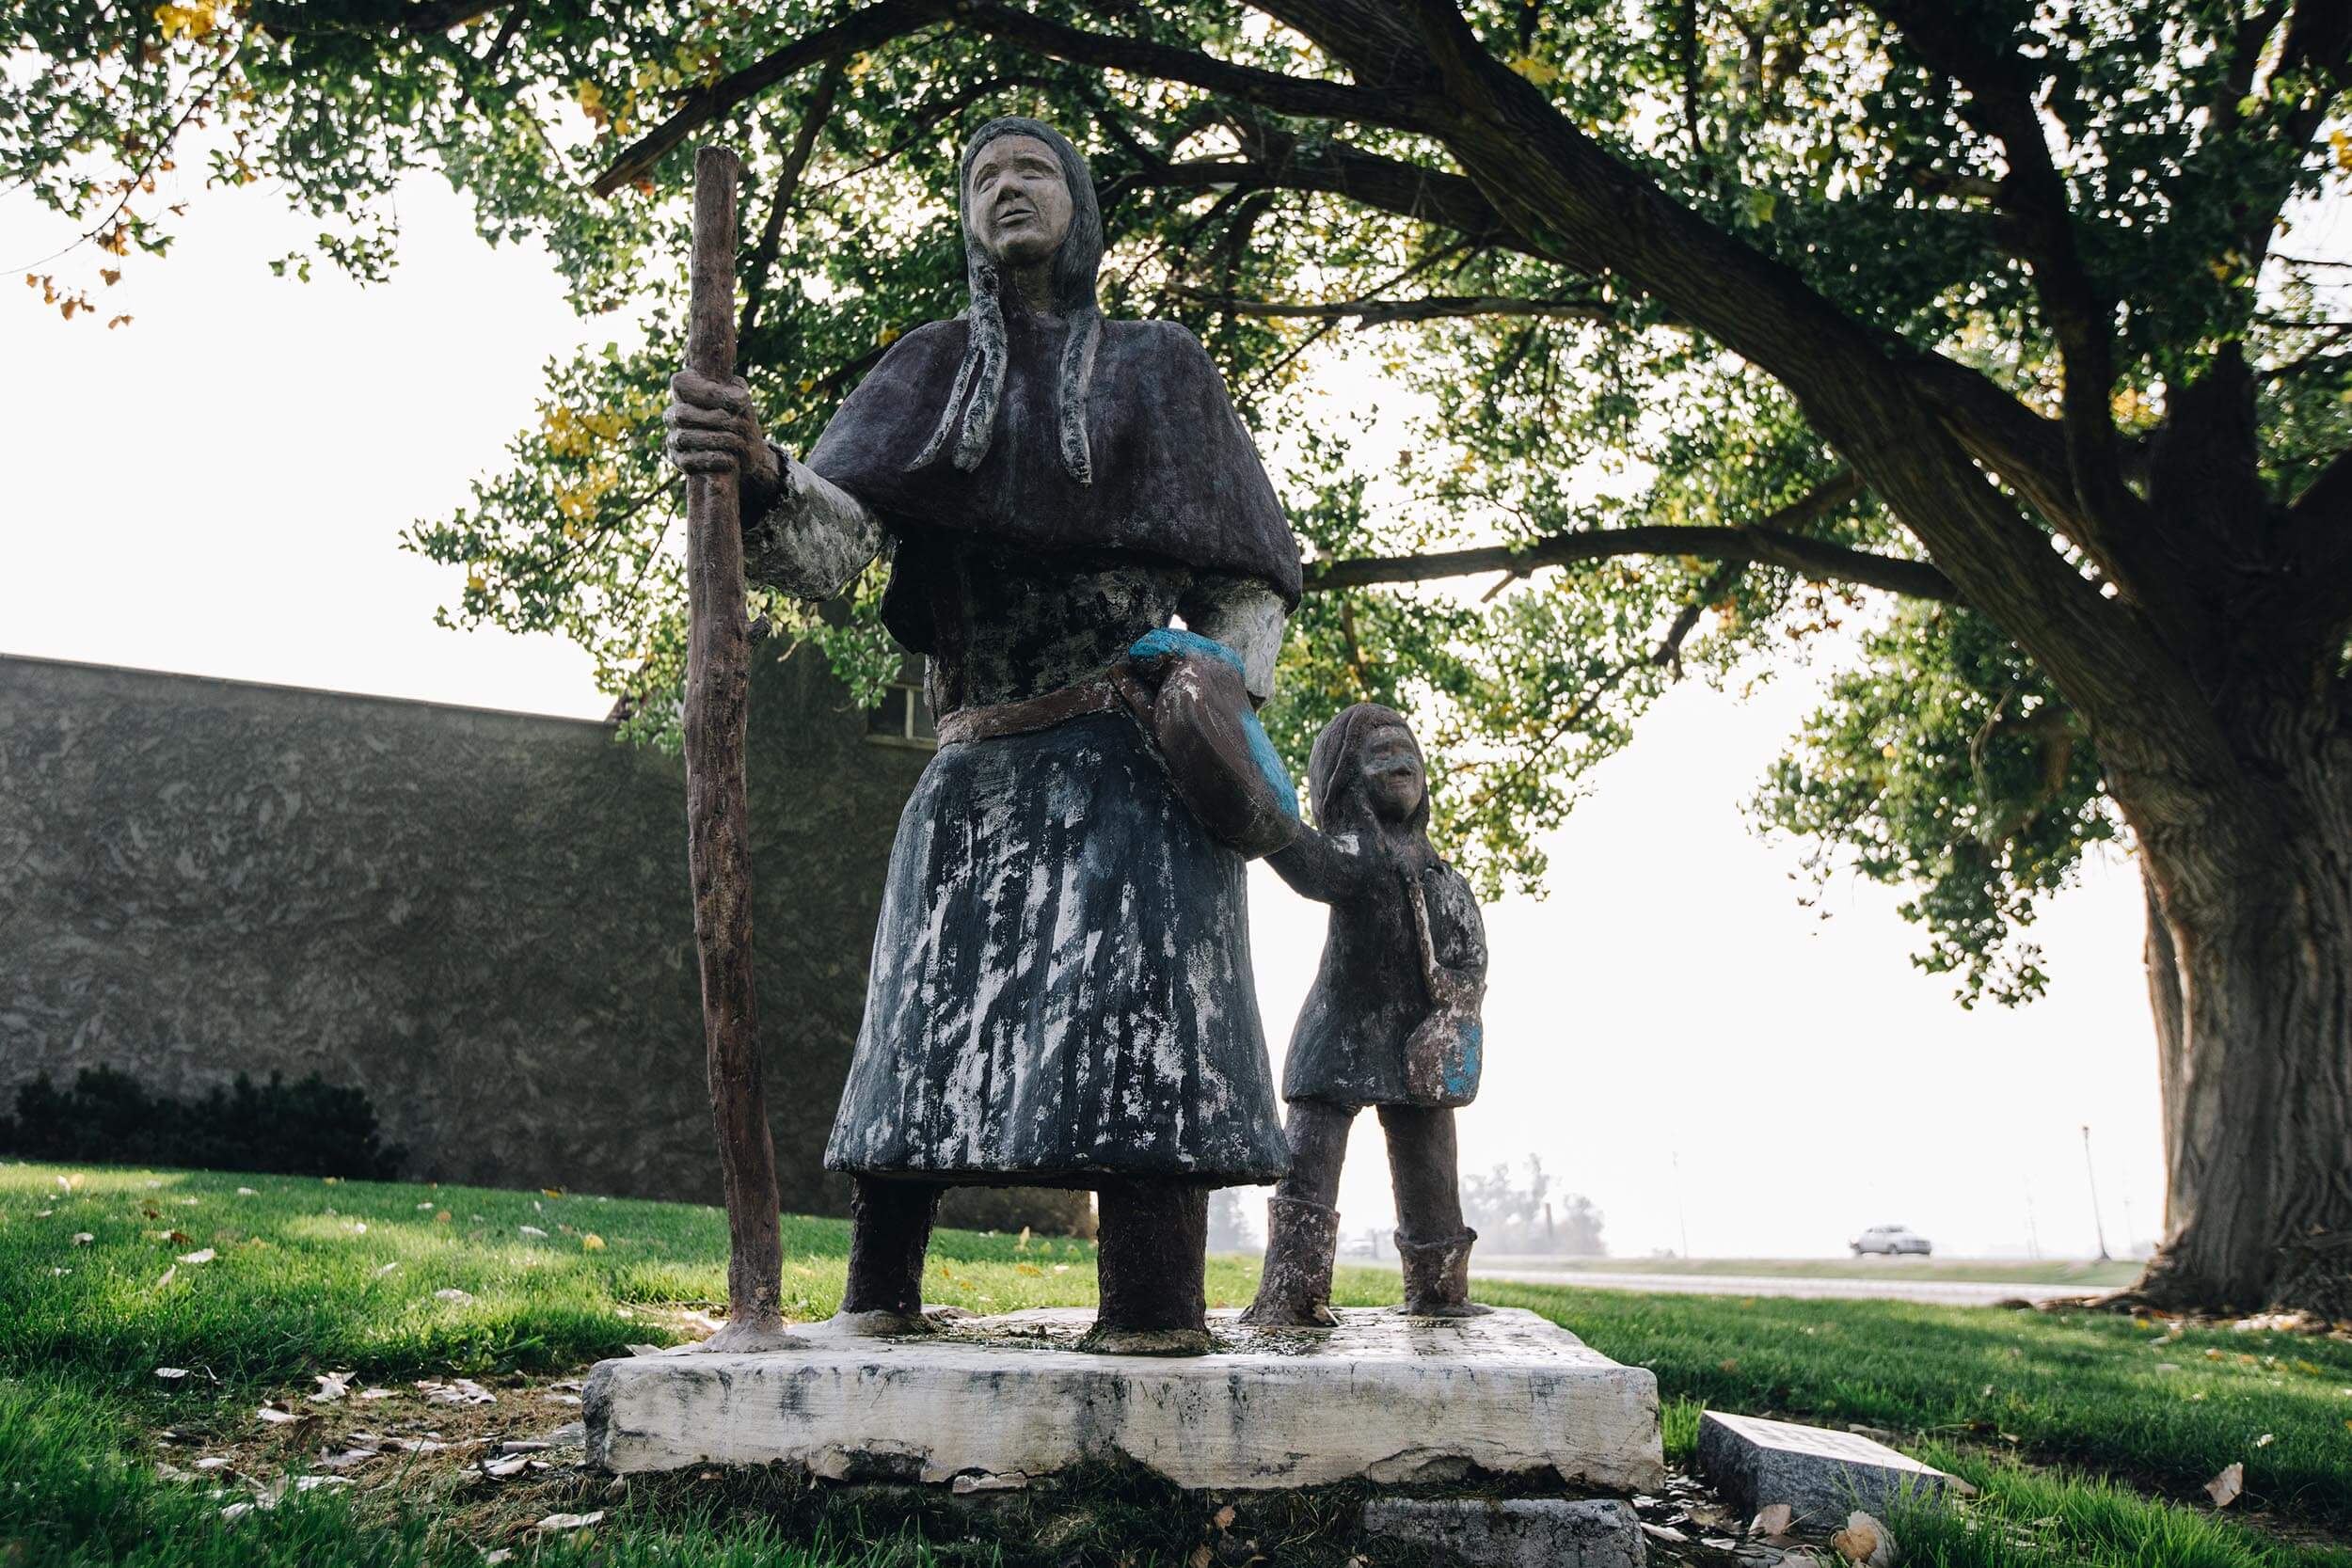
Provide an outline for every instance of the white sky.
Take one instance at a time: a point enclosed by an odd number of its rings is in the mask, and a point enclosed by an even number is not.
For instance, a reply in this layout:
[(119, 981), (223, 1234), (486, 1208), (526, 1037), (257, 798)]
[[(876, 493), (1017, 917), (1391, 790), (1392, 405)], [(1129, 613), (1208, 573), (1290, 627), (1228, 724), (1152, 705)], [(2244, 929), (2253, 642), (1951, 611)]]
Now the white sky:
[[(1460, 1115), (1465, 1164), (1475, 1168), (1531, 1152), (1603, 1210), (1613, 1253), (1676, 1249), (1714, 1256), (1826, 1255), (1867, 1223), (1906, 1222), (1955, 1255), (2025, 1251), (2030, 1223), (2045, 1254), (2089, 1255), (2093, 1245), (2080, 1126), (2090, 1123), (2110, 1247), (2154, 1233), (2162, 1190), (2155, 1062), (2139, 960), (2141, 906), (2136, 872), (2112, 857), (2048, 908), (2039, 929), (2053, 993), (2025, 1010), (1961, 1010), (1945, 981), (1913, 970), (1897, 893), (1855, 880), (1833, 888), (1827, 918), (1796, 903), (1795, 851), (1751, 835), (1738, 809), (1812, 703), (1820, 673), (1797, 672), (1744, 701), (1692, 686), (1669, 694), (1550, 843), (1552, 897), (1489, 908), (1493, 960), (1483, 1097)], [(498, 468), (505, 438), (531, 420), (545, 359), (627, 330), (573, 317), (542, 253), (485, 246), (446, 185), (420, 179), (402, 188), (402, 263), (390, 285), (364, 290), (326, 269), (308, 286), (272, 278), (262, 261), (304, 242), (308, 229), (265, 187), (201, 194), (167, 262), (135, 261), (103, 307), (135, 315), (127, 328), (61, 320), (27, 292), (0, 301), (0, 651), (590, 717), (605, 711), (584, 655), (561, 640), (437, 630), (431, 611), (457, 590), (459, 574), (396, 550), (400, 529), (464, 502), (468, 479)], [(1323, 915), (1260, 869), (1251, 881), (1261, 995), (1277, 1064), (1319, 950)], [(1376, 1124), (1362, 1117), (1341, 1198), (1350, 1230), (1391, 1220)], [(0, 264), (32, 260), (71, 237), (19, 195), (0, 198)]]

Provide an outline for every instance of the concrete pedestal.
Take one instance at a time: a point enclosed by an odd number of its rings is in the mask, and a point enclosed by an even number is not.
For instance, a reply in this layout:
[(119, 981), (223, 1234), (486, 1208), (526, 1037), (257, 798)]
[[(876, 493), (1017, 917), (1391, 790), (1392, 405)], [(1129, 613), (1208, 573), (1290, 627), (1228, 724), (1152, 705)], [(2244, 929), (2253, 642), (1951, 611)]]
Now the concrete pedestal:
[(1250, 1331), (1227, 1312), (1211, 1315), (1219, 1351), (1199, 1357), (1108, 1357), (1072, 1349), (1092, 1314), (1054, 1308), (964, 1321), (936, 1337), (879, 1340), (807, 1331), (808, 1348), (750, 1356), (680, 1352), (599, 1363), (585, 1386), (589, 1462), (614, 1472), (658, 1471), (702, 1464), (789, 1464), (832, 1480), (956, 1482), (964, 1490), (1025, 1483), (1082, 1464), (1132, 1460), (1186, 1489), (1249, 1490), (1315, 1486), (1355, 1481), (1429, 1485), (1498, 1475), (1553, 1478), (1572, 1490), (1620, 1494), (1661, 1488), (1664, 1479), (1654, 1374), (1616, 1364), (1532, 1312), (1511, 1308), (1467, 1320), (1412, 1319), (1390, 1309), (1345, 1309), (1330, 1332)]

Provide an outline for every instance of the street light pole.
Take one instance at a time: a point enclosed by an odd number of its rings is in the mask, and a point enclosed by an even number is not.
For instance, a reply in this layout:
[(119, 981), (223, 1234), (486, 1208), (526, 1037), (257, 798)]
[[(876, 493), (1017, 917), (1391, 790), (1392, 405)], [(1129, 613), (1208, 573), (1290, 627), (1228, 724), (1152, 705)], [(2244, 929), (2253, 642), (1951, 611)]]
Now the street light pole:
[(2098, 1261), (2109, 1261), (2110, 1256), (2105, 1239), (2090, 1148), (2090, 1128), (2085, 1123), (2081, 1129), (2085, 1152), (2087, 1176), (2089, 1180), (2095, 1231), (2098, 1243)]
[(1687, 1220), (1679, 1177), (1679, 1164), (1678, 1149), (1671, 1152), (1670, 1157), (1674, 1177), (1674, 1186), (1677, 1202), (1682, 1258), (1686, 1260), (1691, 1257), (1688, 1240)]

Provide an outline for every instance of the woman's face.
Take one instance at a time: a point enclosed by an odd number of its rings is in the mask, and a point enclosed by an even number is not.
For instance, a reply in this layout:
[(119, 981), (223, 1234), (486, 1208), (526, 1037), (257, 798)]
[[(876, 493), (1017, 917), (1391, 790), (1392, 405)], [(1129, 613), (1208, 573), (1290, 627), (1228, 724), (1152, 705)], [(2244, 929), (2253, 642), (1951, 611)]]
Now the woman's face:
[(1405, 822), (1418, 811), (1425, 796), (1423, 767), (1407, 732), (1396, 724), (1382, 724), (1362, 742), (1359, 765), (1366, 798), (1378, 816), (1392, 822)]
[(1001, 266), (1017, 269), (1051, 260), (1068, 234), (1073, 215), (1073, 200), (1058, 160), (1051, 148), (1034, 136), (999, 135), (982, 148), (972, 164), (966, 196), (974, 232), (986, 255)]

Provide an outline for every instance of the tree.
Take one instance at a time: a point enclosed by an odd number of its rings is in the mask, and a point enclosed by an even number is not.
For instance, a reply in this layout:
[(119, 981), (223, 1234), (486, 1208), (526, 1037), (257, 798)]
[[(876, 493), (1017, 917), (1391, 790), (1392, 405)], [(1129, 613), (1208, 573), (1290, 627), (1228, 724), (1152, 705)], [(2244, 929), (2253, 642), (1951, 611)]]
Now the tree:
[[(591, 647), (647, 733), (663, 726), (679, 655), (673, 491), (652, 427), (675, 344), (685, 154), (695, 137), (725, 135), (753, 165), (743, 352), (779, 439), (800, 445), (897, 331), (960, 307), (949, 206), (959, 128), (1018, 107), (1071, 125), (1093, 159), (1113, 239), (1106, 304), (1193, 325), (1269, 440), (1315, 563), (1272, 723), (1292, 749), (1333, 705), (1362, 695), (1415, 707), (1447, 772), (1442, 828), (1492, 887), (1542, 875), (1534, 842), (1666, 683), (1859, 627), (1850, 671), (1757, 799), (1760, 817), (1914, 893), (1930, 967), (1955, 973), (1964, 1000), (2030, 997), (2045, 979), (2021, 933), (2091, 841), (2127, 834), (2142, 865), (2170, 1185), (2167, 1237), (2134, 1297), (2172, 1307), (2273, 1305), (2352, 1313), (2352, 805), (2345, 645), (2352, 615), (2352, 362), (2342, 262), (2289, 245), (2306, 202), (2347, 188), (2352, 8), (2325, 0), (2085, 0), (2049, 8), (2005, 0), (1341, 0), (722, 5), (253, 3), (20, 9), (19, 40), (40, 63), (0, 86), (0, 158), (117, 257), (167, 245), (170, 214), (147, 182), (192, 136), (225, 181), (270, 176), (332, 222), (319, 254), (370, 276), (389, 263), (390, 186), (406, 168), (437, 166), (478, 201), (486, 235), (543, 235), (586, 310), (650, 301), (648, 342), (552, 367), (542, 416), (466, 508), (413, 531), (411, 547), (473, 568), (451, 621), (563, 630)], [(1409, 448), (1390, 459), (1315, 409), (1301, 372), (1338, 342), (1375, 356), (1423, 411)], [(771, 619), (869, 682), (895, 661), (866, 614), (827, 619), (778, 603)], [(1483, 572), (1498, 577), (1486, 599), (1404, 586)], [(99, 285), (40, 274), (42, 296), (79, 310)]]
[(1498, 1163), (1484, 1174), (1468, 1173), (1459, 1180), (1465, 1219), (1479, 1232), (1481, 1245), (1491, 1254), (1524, 1255), (1602, 1256), (1604, 1215), (1586, 1196), (1556, 1191), (1557, 1179), (1545, 1171), (1538, 1154), (1526, 1156), (1527, 1182), (1521, 1187), (1507, 1163)]

